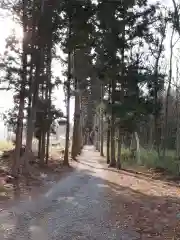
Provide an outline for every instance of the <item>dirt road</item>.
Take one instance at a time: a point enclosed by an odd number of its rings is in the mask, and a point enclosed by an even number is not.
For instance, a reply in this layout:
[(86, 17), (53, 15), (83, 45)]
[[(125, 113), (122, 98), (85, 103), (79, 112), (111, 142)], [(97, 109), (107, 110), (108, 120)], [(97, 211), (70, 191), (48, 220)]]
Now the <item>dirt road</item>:
[(157, 239), (179, 239), (180, 235), (180, 228), (178, 229), (180, 222), (177, 217), (177, 213), (180, 212), (180, 189), (165, 182), (153, 180), (145, 176), (126, 172), (108, 169), (99, 156), (99, 153), (95, 153), (91, 147), (86, 147), (82, 155), (79, 159), (76, 170), (57, 183), (46, 193), (39, 196), (34, 200), (19, 203), (7, 211), (0, 212), (0, 239), (17, 240), (69, 240), (73, 239), (92, 240), (99, 240), (112, 239), (110, 240)]

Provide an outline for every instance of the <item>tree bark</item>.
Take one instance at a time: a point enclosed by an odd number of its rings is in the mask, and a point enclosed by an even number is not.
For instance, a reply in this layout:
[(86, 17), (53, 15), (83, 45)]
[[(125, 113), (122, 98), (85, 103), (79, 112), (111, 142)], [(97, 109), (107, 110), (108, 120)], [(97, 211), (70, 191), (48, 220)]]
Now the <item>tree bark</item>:
[(101, 133), (100, 118), (100, 109), (98, 110), (97, 119), (97, 124), (98, 128), (97, 137), (97, 149), (100, 153), (100, 148), (101, 148), (100, 144), (102, 143), (100, 143), (101, 137)]
[(165, 116), (164, 129), (163, 146), (163, 159), (164, 159), (166, 154), (167, 140), (167, 131), (168, 119), (169, 103), (169, 98), (171, 89), (172, 75), (172, 67), (173, 51), (173, 44), (174, 30), (175, 32), (174, 28), (173, 28), (170, 41), (170, 52), (169, 69), (169, 78), (167, 92), (165, 106)]
[[(39, 81), (41, 70), (42, 65), (43, 63), (42, 59), (44, 55), (44, 52), (41, 45), (41, 41), (39, 39), (38, 45), (39, 43), (38, 49), (36, 49), (36, 64), (35, 79), (34, 79), (32, 88), (33, 94), (32, 103), (32, 107), (29, 113), (29, 116), (27, 126), (27, 132), (26, 143), (25, 152), (23, 158), (23, 166), (24, 164), (23, 171), (25, 175), (30, 174), (29, 169), (29, 159), (32, 153), (32, 144), (33, 136), (35, 129), (36, 116), (37, 106), (38, 97), (39, 89)], [(41, 40), (42, 36), (41, 32), (42, 30), (42, 23), (43, 25), (42, 18), (44, 10), (44, 0), (41, 0), (41, 7), (39, 20), (38, 29), (38, 33)]]
[(41, 148), (42, 143), (41, 145), (42, 141), (42, 132), (40, 132), (40, 134), (38, 144), (38, 157), (40, 160)]
[(103, 113), (101, 109), (101, 114), (100, 127), (101, 131), (100, 132), (100, 154), (103, 158), (104, 156), (104, 126)]
[(24, 115), (24, 103), (25, 105), (24, 99), (25, 91), (25, 87), (27, 76), (27, 53), (26, 55), (27, 47), (26, 39), (27, 21), (27, 15), (26, 11), (27, 5), (27, 0), (23, 0), (23, 40), (22, 47), (23, 51), (22, 56), (22, 70), (21, 81), (20, 98), (18, 115), (17, 122), (16, 136), (15, 155), (15, 159), (13, 163), (12, 170), (12, 172), (13, 176), (18, 177), (18, 175), (20, 172), (20, 168), (21, 162), (20, 155), (22, 144), (23, 123)]
[(111, 141), (111, 154), (110, 165), (108, 166), (112, 167), (116, 167), (116, 162), (115, 151), (116, 153), (115, 144), (115, 114), (113, 108), (115, 102), (114, 98), (115, 90), (115, 85), (116, 85), (114, 80), (112, 80), (111, 87), (112, 85), (112, 89), (111, 98), (112, 98), (111, 103), (112, 107), (111, 116), (111, 139), (110, 137)]
[(119, 169), (120, 171), (121, 167), (121, 155), (122, 141), (121, 129), (119, 125), (118, 134), (118, 144), (117, 149), (118, 147), (117, 152), (117, 169)]
[(176, 65), (176, 122), (177, 120), (176, 125), (176, 130), (177, 128), (176, 135), (176, 158), (179, 159), (180, 157), (180, 115), (179, 108), (180, 98), (179, 100), (180, 96), (178, 87), (179, 81), (179, 65), (178, 67), (179, 62), (177, 62)]
[(110, 120), (108, 116), (108, 122), (107, 137), (107, 141), (106, 145), (107, 143), (106, 148), (106, 160), (108, 165), (110, 162)]
[(140, 153), (140, 148), (139, 137), (137, 132), (135, 132), (134, 135), (135, 135), (136, 145), (136, 160), (139, 165), (141, 164)]
[[(68, 73), (66, 87), (67, 90), (66, 95), (67, 93), (66, 100), (66, 119), (67, 117), (66, 124), (66, 130), (65, 147), (64, 159), (63, 163), (64, 165), (69, 166), (69, 139), (70, 123), (69, 124), (70, 117), (69, 113), (70, 109), (70, 92), (71, 76), (71, 52), (69, 48), (68, 55)], [(67, 38), (71, 39), (71, 17), (69, 20), (69, 37)]]
[(72, 147), (71, 154), (72, 159), (76, 160), (76, 158), (80, 151), (81, 146), (80, 135), (80, 99), (78, 85), (76, 78), (75, 81), (75, 105), (74, 118), (73, 135)]
[[(104, 156), (104, 115), (102, 106), (101, 105), (100, 112), (100, 154), (103, 158)], [(104, 88), (103, 84), (101, 84), (101, 104), (103, 103), (104, 91), (103, 87)]]
[(50, 138), (50, 130), (48, 130), (47, 134), (46, 147), (46, 161), (45, 159), (46, 164), (48, 164), (49, 156), (49, 152)]
[(46, 134), (44, 129), (43, 128), (42, 135), (41, 149), (40, 154), (40, 165), (43, 166), (44, 166), (44, 165), (45, 161), (44, 163), (45, 157), (45, 152), (46, 138)]

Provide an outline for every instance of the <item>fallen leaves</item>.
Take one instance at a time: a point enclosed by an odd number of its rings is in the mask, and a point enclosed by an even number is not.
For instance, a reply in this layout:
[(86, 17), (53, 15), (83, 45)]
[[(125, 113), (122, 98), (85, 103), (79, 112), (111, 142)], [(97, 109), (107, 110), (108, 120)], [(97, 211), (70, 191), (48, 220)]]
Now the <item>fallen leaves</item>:
[[(105, 178), (110, 181), (109, 185), (112, 191), (109, 201), (112, 202), (110, 218), (114, 219), (114, 225), (117, 220), (124, 228), (129, 228), (135, 231), (140, 234), (142, 240), (152, 239), (154, 240), (156, 239), (163, 240), (167, 239), (171, 240), (172, 239), (176, 240), (180, 239), (180, 196), (178, 192), (179, 189), (176, 186), (170, 185), (166, 182), (159, 180), (152, 179), (151, 176), (146, 176), (139, 174), (127, 173), (123, 170), (120, 174), (119, 179), (117, 173), (112, 172), (108, 172)], [(117, 190), (115, 192), (113, 188)], [(115, 214), (116, 210), (118, 214)], [(178, 211), (179, 213), (177, 218)]]

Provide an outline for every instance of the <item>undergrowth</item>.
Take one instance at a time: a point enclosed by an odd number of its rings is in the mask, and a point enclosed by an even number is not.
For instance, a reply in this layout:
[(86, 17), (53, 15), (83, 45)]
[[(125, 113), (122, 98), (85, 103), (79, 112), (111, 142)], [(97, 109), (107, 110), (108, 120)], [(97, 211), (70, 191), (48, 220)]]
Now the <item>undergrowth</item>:
[[(173, 151), (167, 151), (166, 156), (165, 158), (159, 157), (157, 152), (154, 150), (149, 150), (142, 148), (140, 150), (140, 165), (144, 166), (148, 168), (159, 168), (163, 169), (167, 172), (174, 175), (179, 175), (180, 171), (180, 160), (178, 159), (176, 159), (175, 154)], [(132, 152), (128, 149), (122, 149), (122, 158), (121, 156), (122, 165), (138, 165), (136, 158), (133, 156)]]

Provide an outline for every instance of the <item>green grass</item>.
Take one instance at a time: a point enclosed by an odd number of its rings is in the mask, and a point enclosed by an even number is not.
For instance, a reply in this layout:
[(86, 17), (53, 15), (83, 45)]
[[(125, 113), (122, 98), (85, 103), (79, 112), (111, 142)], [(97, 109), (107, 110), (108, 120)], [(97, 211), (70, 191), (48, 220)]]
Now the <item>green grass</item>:
[[(141, 148), (140, 153), (140, 165), (149, 168), (161, 168), (165, 169), (168, 173), (175, 175), (178, 175), (180, 171), (180, 161), (176, 159), (175, 154), (175, 152), (171, 150), (169, 150), (166, 152), (166, 156), (163, 160), (163, 158), (158, 156), (158, 153), (154, 150), (149, 150)], [(122, 149), (122, 165), (126, 166), (127, 165), (138, 165), (138, 164), (135, 158), (132, 157), (132, 154), (130, 150), (128, 149)]]
[[(134, 158), (131, 151), (127, 148), (122, 148), (121, 153), (121, 159), (122, 167), (125, 168), (130, 167), (143, 166), (149, 169), (152, 168), (161, 168), (165, 169), (167, 173), (172, 174), (170, 175), (178, 176), (180, 172), (180, 160), (176, 158), (175, 151), (173, 150), (168, 150), (166, 151), (166, 155), (164, 159), (163, 158), (158, 156), (158, 154), (154, 149), (150, 150), (142, 148), (140, 150), (140, 163), (137, 163), (137, 162), (136, 158)], [(106, 147), (104, 147), (104, 152), (106, 156)], [(117, 153), (117, 148), (116, 150), (116, 155)]]

